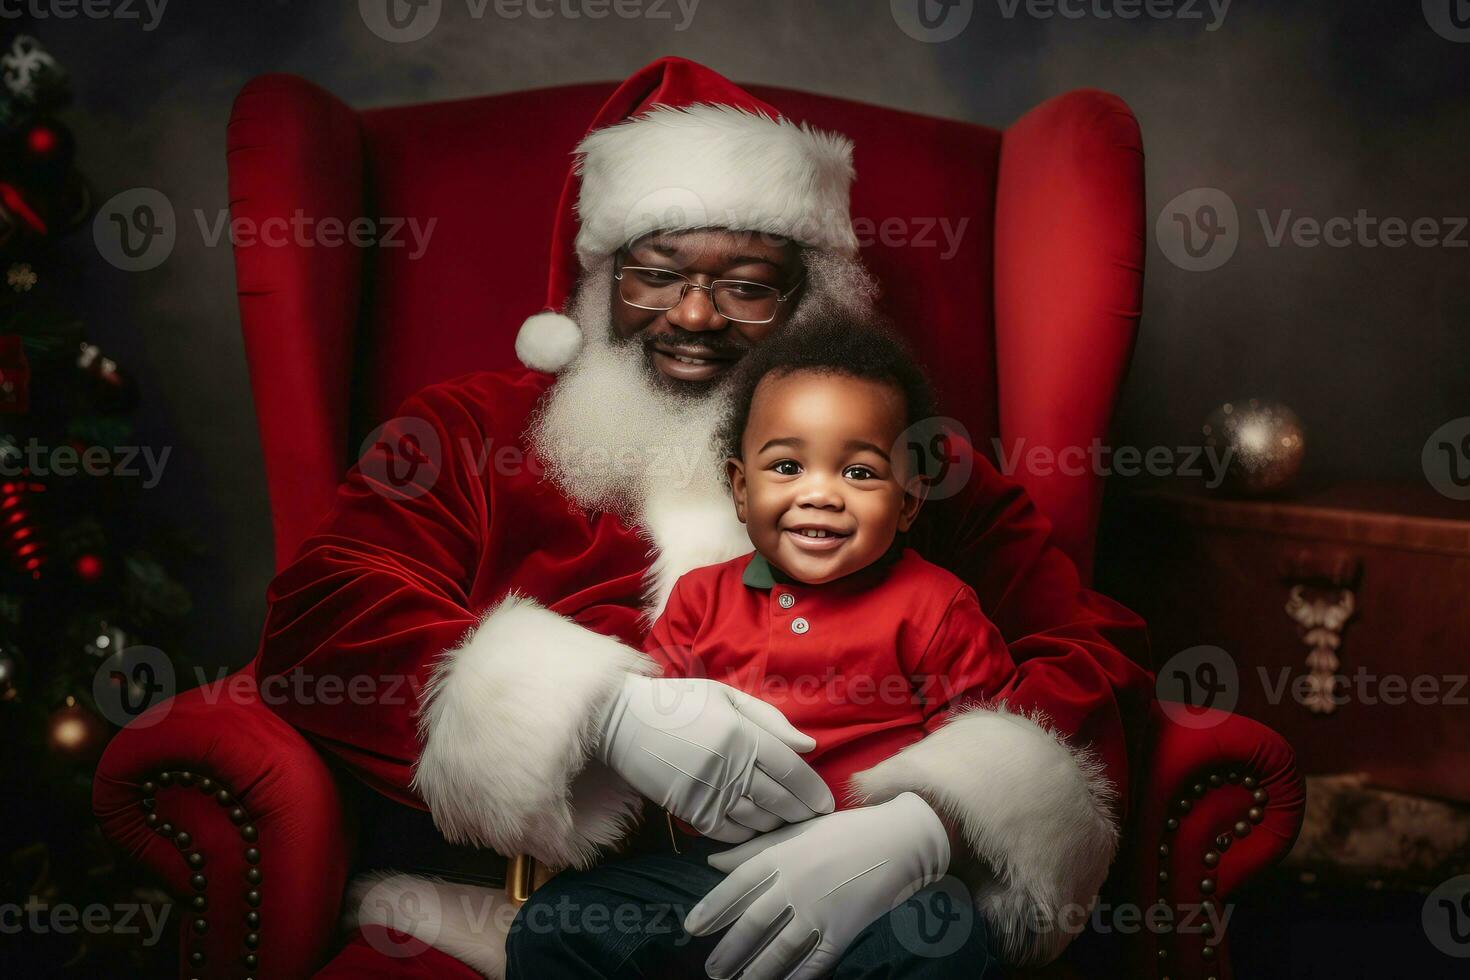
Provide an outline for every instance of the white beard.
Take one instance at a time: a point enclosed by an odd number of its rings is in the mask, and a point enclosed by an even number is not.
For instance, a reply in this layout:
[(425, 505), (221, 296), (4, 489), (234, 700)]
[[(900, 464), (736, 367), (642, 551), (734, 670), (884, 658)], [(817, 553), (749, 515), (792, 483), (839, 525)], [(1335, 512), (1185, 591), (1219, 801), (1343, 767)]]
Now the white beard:
[[(613, 340), (610, 306), (612, 259), (584, 273), (568, 312), (584, 333), (584, 348), (558, 378), (530, 418), (526, 436), (545, 467), (545, 475), (571, 502), (590, 511), (614, 514), (629, 521), (651, 545), (652, 564), (645, 578), (645, 613), (651, 623), (662, 612), (677, 577), (694, 568), (725, 561), (754, 550), (742, 522), (738, 521), (714, 435), (730, 406), (729, 384), (721, 383), (683, 393), (656, 382), (641, 342)], [(809, 286), (796, 313), (783, 329), (796, 329), (814, 313), (835, 304), (860, 312), (870, 309), (874, 286), (864, 270), (854, 261), (811, 253), (806, 259)]]

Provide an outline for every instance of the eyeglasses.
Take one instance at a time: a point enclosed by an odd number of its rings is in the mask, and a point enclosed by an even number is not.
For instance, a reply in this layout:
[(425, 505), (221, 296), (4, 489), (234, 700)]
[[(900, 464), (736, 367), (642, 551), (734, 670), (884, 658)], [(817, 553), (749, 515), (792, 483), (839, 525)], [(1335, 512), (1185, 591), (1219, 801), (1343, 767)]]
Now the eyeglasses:
[(801, 287), (802, 279), (784, 292), (770, 285), (743, 280), (717, 279), (706, 285), (697, 284), (679, 272), (651, 267), (623, 266), (613, 275), (619, 283), (619, 291), (622, 301), (636, 308), (655, 311), (666, 311), (679, 305), (690, 288), (707, 290), (717, 313), (728, 320), (749, 324), (764, 324), (774, 320), (780, 307)]

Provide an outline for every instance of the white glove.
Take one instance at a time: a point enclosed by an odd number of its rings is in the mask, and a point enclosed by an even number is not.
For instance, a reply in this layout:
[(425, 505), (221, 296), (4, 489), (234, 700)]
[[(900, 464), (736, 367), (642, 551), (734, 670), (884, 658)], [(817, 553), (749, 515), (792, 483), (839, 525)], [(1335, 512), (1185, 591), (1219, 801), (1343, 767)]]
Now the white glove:
[(707, 859), (709, 864), (730, 874), (690, 911), (685, 921), (685, 931), (700, 937), (734, 924), (705, 963), (709, 978), (783, 978), (801, 980), (828, 975), (859, 932), (947, 872), (952, 853), (945, 827), (928, 803), (914, 793), (905, 793), (886, 803), (830, 814), (798, 826), (785, 827)]
[(630, 674), (603, 714), (598, 757), (644, 795), (710, 838), (735, 844), (787, 823), (796, 823), (833, 811), (836, 802), (826, 784), (796, 752), (814, 750), (816, 742), (793, 727), (777, 708), (717, 681), (694, 678), (652, 678)]

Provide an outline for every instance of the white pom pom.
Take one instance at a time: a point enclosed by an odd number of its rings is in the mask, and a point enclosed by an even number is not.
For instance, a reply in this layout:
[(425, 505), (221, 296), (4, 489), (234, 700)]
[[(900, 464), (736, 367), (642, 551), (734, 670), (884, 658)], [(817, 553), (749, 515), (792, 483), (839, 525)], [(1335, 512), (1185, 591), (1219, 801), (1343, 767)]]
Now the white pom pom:
[(560, 313), (546, 311), (534, 315), (525, 320), (517, 335), (515, 351), (522, 364), (533, 370), (555, 373), (569, 364), (577, 354), (582, 344), (582, 335), (579, 327), (572, 319)]

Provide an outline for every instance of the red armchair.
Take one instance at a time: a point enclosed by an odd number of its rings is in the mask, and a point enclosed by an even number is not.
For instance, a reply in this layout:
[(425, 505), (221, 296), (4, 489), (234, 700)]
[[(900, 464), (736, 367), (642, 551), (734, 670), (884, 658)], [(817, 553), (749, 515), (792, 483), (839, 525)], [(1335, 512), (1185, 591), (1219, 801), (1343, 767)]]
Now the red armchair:
[[(281, 244), (266, 234), (235, 250), (239, 299), (272, 505), (277, 563), (283, 566), (325, 510), (367, 427), (422, 385), (470, 370), (511, 366), (514, 330), (541, 303), (554, 206), (572, 147), (611, 86), (583, 85), (431, 105), (358, 111), (299, 78), (267, 75), (248, 84), (236, 101), (227, 136), (232, 216), (248, 222), (374, 218), (381, 241), (373, 248), (324, 245), (308, 223), (302, 240)], [(977, 445), (1084, 447), (1105, 434), (1137, 328), (1144, 247), (1142, 150), (1136, 121), (1120, 99), (1093, 90), (1068, 93), (1037, 107), (1005, 132), (808, 94), (752, 88), (795, 116), (855, 138), (857, 173), (853, 209), (866, 260), (885, 286), (885, 309), (910, 330), (918, 352), (934, 369), (946, 412), (966, 425)], [(340, 942), (334, 930), (349, 864), (348, 819), (334, 776), (309, 743), (258, 701), (248, 670), (219, 687), (180, 694), (155, 726), (134, 725), (111, 742), (96, 776), (94, 807), (108, 837), (160, 876), (183, 905), (182, 975), (304, 977), (325, 964)], [(1219, 903), (1285, 853), (1299, 829), (1304, 795), (1289, 749), (1276, 734), (1245, 718), (1209, 712), (1180, 727), (1155, 706), (1124, 848), (1103, 898), (1144, 908)], [(1079, 943), (1046, 975), (1229, 976), (1226, 936), (1178, 929), (1124, 933), (1105, 964)], [(1102, 481), (1039, 469), (1015, 474), (1054, 522), (1058, 543), (1088, 571)], [(385, 959), (358, 935), (332, 962), (345, 975), (466, 975), (469, 971), (431, 949), (414, 959)]]

